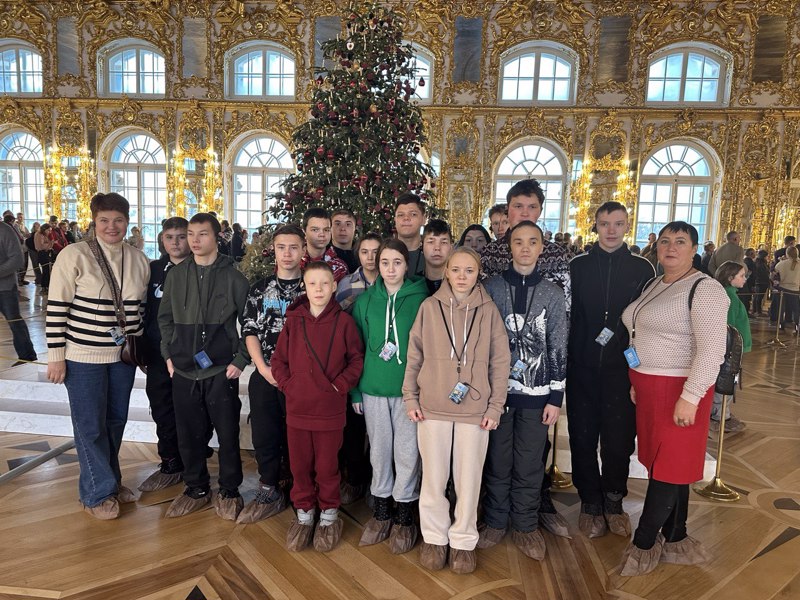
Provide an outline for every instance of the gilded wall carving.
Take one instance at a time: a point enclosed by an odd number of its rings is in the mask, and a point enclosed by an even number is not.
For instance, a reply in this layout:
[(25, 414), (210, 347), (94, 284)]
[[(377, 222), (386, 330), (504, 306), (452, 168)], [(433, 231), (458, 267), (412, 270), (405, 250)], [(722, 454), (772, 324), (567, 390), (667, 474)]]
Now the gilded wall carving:
[[(471, 0), (417, 0), (397, 4), (406, 22), (406, 39), (428, 50), (433, 58), (432, 100), (422, 108), (430, 142), (427, 149), (442, 159), (439, 201), (454, 207), (455, 230), (481, 217), (494, 198), (494, 168), (504, 150), (525, 138), (548, 140), (562, 149), (570, 173), (572, 159), (590, 160), (596, 167), (630, 164), (631, 190), (623, 199), (635, 210), (636, 178), (651, 152), (672, 140), (692, 140), (714, 151), (718, 175), (712, 195), (716, 217), (711, 230), (742, 229), (748, 242), (770, 244), (800, 223), (800, 187), (790, 183), (800, 179), (800, 3), (781, 0), (665, 0), (604, 2), (585, 0), (478, 2)], [(0, 40), (21, 40), (41, 53), (44, 77), (42, 96), (0, 97), (0, 134), (6, 125), (31, 130), (47, 148), (53, 143), (71, 150), (92, 141), (95, 156), (117, 132), (136, 128), (152, 134), (170, 154), (175, 147), (199, 155), (212, 145), (227, 165), (235, 143), (251, 131), (268, 131), (289, 143), (293, 127), (307, 118), (307, 102), (312, 89), (316, 17), (346, 16), (350, 0), (272, 0), (264, 2), (232, 0), (144, 0), (137, 2), (98, 0), (77, 1), (5, 1), (0, 19)], [(715, 45), (731, 56), (731, 100), (726, 107), (646, 107), (645, 100), (648, 57), (668, 45), (694, 41)], [(570, 48), (578, 64), (576, 103), (568, 106), (509, 106), (499, 101), (499, 76), (503, 53), (523, 42), (552, 41)], [(296, 102), (248, 102), (225, 97), (225, 57), (240, 44), (260, 40), (281, 44), (295, 56)], [(167, 89), (163, 98), (105, 98), (97, 88), (97, 54), (112, 41), (133, 38), (153, 45), (165, 56)], [(785, 18), (787, 50), (781, 62), (779, 81), (753, 82), (759, 20), (762, 15)], [(600, 18), (631, 17), (626, 56), (614, 57), (626, 65), (627, 77), (621, 81), (599, 81), (598, 64), (602, 55)], [(480, 82), (455, 82), (457, 17), (482, 18)], [(185, 19), (205, 19), (204, 73), (184, 73), (187, 57), (198, 49), (184, 46)], [(69, 61), (57, 52), (69, 39), (69, 23), (73, 23), (78, 55)], [(567, 176), (565, 214), (576, 207), (579, 196)], [(77, 63), (73, 73), (64, 66)], [(68, 37), (60, 39), (63, 24)]]

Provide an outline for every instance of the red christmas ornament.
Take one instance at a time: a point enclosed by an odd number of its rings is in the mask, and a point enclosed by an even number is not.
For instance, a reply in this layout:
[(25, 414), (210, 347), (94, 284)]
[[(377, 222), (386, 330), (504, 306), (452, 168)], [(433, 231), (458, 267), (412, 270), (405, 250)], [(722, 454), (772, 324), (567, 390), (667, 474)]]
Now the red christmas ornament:
[(419, 85), (420, 87), (424, 87), (425, 86), (425, 82), (424, 78), (421, 77), (419, 81)]
[(333, 150), (328, 150), (327, 154), (326, 156), (328, 160), (333, 160), (334, 158), (334, 154)]
[(325, 151), (324, 147), (320, 146), (317, 149), (317, 153), (320, 157), (321, 156), (325, 153)]

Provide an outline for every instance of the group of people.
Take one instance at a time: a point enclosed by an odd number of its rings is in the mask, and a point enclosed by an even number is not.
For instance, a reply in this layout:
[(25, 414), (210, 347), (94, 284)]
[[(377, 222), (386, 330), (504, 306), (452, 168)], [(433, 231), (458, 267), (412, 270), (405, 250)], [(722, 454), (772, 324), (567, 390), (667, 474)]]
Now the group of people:
[[(638, 457), (650, 474), (643, 514), (623, 559), (622, 575), (644, 574), (663, 562), (692, 565), (707, 559), (702, 544), (687, 534), (688, 484), (701, 478), (716, 377), (725, 352), (729, 297), (722, 285), (692, 267), (698, 244), (696, 229), (683, 221), (666, 224), (655, 240), (662, 275), (623, 243), (630, 225), (625, 206), (610, 201), (597, 209), (593, 247), (569, 261), (566, 246), (548, 240), (538, 224), (545, 196), (536, 180), (523, 180), (508, 191), (506, 210), (492, 213), (493, 239), (477, 252), (469, 229), (456, 246), (447, 222), (426, 217), (426, 204), (412, 193), (397, 198), (394, 238), (367, 233), (354, 242), (356, 217), (349, 211), (308, 210), (300, 223), (282, 224), (273, 232), (274, 274), (251, 285), (219, 248), (220, 222), (208, 212), (163, 222), (163, 258), (152, 262), (125, 241), (130, 206), (119, 194), (97, 194), (90, 203), (97, 239), (65, 248), (53, 269), (47, 313), (48, 379), (67, 386), (80, 465), (79, 495), (86, 512), (100, 519), (118, 518), (121, 504), (137, 498), (123, 483), (118, 458), (136, 366), (120, 359), (130, 336), (143, 335), (149, 351), (146, 386), (158, 435), (159, 468), (138, 487), (144, 493), (184, 483), (165, 515), (179, 518), (212, 504), (220, 518), (253, 524), (293, 505), (297, 513), (286, 534), (287, 549), (330, 551), (341, 539), (343, 522), (338, 509), (369, 492), (373, 514), (362, 532), (361, 545), (387, 542), (392, 553), (408, 553), (422, 536), (418, 559), (426, 568), (468, 573), (476, 568), (477, 550), (491, 547), (507, 536), (527, 556), (542, 561), (547, 548), (541, 529), (568, 537), (568, 524), (552, 502), (545, 464), (550, 448), (547, 429), (559, 419), (566, 389), (574, 480), (582, 503), (577, 527), (587, 536), (632, 535), (630, 519), (624, 509), (630, 459), (638, 433)], [(248, 384), (252, 438), (260, 482), (247, 506), (241, 495), (239, 376), (250, 362), (255, 367)], [(207, 463), (214, 431), (219, 444), (218, 489), (213, 491)]]

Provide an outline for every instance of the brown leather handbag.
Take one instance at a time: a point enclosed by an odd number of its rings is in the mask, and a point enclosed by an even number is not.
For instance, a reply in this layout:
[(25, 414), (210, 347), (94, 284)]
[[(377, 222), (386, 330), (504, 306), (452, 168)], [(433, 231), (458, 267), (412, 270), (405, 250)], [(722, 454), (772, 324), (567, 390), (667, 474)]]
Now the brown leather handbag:
[[(126, 320), (121, 288), (118, 284), (114, 276), (109, 263), (97, 241), (93, 239), (87, 242), (100, 267), (102, 273), (111, 291), (118, 326), (122, 332), (126, 332)], [(135, 335), (127, 334), (121, 348), (120, 360), (126, 364), (140, 368), (143, 372), (147, 372), (148, 358), (147, 346), (142, 335)], [(124, 246), (123, 249), (121, 275), (124, 279)]]

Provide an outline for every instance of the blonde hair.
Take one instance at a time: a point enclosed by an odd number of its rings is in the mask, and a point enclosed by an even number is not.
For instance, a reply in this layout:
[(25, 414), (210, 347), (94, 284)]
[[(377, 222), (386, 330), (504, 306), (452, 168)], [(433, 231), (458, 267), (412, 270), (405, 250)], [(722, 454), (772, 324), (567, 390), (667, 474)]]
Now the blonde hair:
[(475, 261), (480, 271), (481, 264), (480, 255), (474, 250), (468, 247), (464, 246), (459, 246), (449, 255), (445, 264), (445, 271), (449, 268), (451, 260), (456, 256), (460, 254), (465, 254), (471, 257)]

